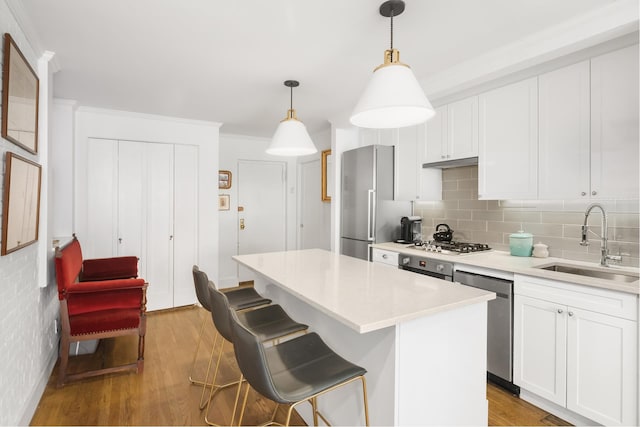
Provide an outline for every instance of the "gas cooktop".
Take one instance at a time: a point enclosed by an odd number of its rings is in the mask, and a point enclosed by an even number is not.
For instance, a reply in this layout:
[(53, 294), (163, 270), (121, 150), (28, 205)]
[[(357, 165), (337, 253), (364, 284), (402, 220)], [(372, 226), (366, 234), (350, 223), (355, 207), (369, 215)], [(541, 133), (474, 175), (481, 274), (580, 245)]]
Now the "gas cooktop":
[(431, 241), (426, 241), (413, 243), (416, 249), (423, 249), (429, 252), (435, 252), (455, 254), (465, 254), (485, 251), (492, 250), (487, 244), (451, 241), (441, 241), (433, 240)]

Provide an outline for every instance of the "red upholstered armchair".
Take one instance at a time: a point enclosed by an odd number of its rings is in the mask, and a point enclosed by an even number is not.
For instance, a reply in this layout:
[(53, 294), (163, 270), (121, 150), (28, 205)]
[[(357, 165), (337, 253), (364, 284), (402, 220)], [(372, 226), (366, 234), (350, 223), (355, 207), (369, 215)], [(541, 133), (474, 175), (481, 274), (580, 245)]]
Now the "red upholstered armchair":
[[(124, 371), (142, 372), (144, 359), (144, 339), (146, 328), (146, 292), (147, 284), (144, 279), (137, 278), (137, 257), (124, 257), (83, 260), (80, 244), (74, 235), (73, 240), (62, 249), (56, 248), (55, 265), (62, 326), (61, 351), (57, 386), (60, 387), (68, 381), (110, 373)], [(137, 334), (139, 338), (137, 361), (130, 364), (73, 374), (66, 374), (70, 343), (74, 342), (120, 336)]]

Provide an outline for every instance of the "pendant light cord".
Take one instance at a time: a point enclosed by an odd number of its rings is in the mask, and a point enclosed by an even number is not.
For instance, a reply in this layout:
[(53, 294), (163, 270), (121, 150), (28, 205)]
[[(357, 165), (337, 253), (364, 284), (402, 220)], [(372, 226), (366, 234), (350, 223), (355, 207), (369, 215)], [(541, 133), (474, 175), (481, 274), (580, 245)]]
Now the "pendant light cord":
[(390, 12), (390, 49), (393, 50), (393, 19), (394, 15), (393, 12), (393, 8)]
[(290, 87), (290, 109), (294, 109), (292, 107), (293, 91), (293, 87)]

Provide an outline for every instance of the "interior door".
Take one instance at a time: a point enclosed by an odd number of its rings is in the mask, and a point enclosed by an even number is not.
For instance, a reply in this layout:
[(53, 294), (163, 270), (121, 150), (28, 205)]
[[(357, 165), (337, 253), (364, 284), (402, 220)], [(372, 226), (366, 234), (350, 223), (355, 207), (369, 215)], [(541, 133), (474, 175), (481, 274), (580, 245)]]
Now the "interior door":
[(321, 164), (320, 160), (315, 160), (300, 164), (300, 186), (301, 190), (299, 194), (300, 202), (300, 222), (299, 227), (300, 233), (299, 248), (303, 249), (318, 248), (330, 250), (330, 244), (329, 203), (322, 202), (321, 197)]
[[(257, 161), (239, 160), (238, 165), (238, 254), (245, 254), (280, 251), (286, 251), (286, 164), (281, 162)], [(252, 280), (253, 274), (241, 267), (238, 272), (239, 281)]]

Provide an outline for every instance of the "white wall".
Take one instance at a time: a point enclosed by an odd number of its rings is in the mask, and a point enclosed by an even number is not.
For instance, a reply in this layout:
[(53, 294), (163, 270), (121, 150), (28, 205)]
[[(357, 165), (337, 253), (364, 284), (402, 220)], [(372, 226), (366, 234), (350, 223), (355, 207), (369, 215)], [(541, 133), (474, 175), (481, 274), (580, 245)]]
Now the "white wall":
[(218, 237), (217, 183), (219, 131), (220, 123), (198, 121), (118, 111), (79, 107), (76, 114), (74, 161), (74, 230), (81, 242), (87, 231), (87, 192), (91, 190), (87, 188), (87, 146), (88, 138), (100, 138), (148, 142), (195, 145), (199, 148), (199, 185), (198, 264), (215, 281), (218, 277)]
[(222, 288), (237, 285), (238, 279), (237, 264), (230, 257), (237, 254), (238, 242), (237, 203), (238, 199), (237, 172), (239, 160), (257, 160), (286, 162), (287, 166), (286, 176), (287, 196), (286, 220), (287, 226), (286, 231), (287, 235), (286, 244), (286, 250), (295, 249), (297, 240), (296, 214), (297, 208), (297, 158), (267, 155), (265, 151), (270, 142), (270, 138), (261, 138), (249, 136), (225, 134), (220, 134), (219, 169), (232, 171), (232, 188), (224, 190), (216, 190), (216, 194), (230, 194), (230, 210), (219, 212), (219, 228), (220, 232), (219, 251), (220, 276), (216, 284)]
[(54, 99), (53, 103), (51, 123), (52, 145), (55, 149), (50, 150), (49, 159), (50, 157), (49, 173), (51, 184), (51, 192), (49, 196), (51, 221), (50, 232), (53, 237), (70, 237), (74, 231), (73, 224), (73, 209), (74, 205), (73, 196), (73, 157), (75, 117), (76, 102), (70, 100)]
[[(57, 358), (58, 337), (54, 328), (54, 322), (57, 317), (59, 307), (55, 285), (50, 284), (45, 287), (39, 287), (38, 276), (45, 269), (46, 259), (39, 252), (39, 244), (34, 244), (0, 258), (0, 285), (2, 289), (2, 298), (0, 298), (0, 353), (2, 360), (0, 367), (0, 375), (2, 387), (0, 391), (0, 425), (28, 425)], [(12, 37), (34, 70), (38, 70), (39, 53), (34, 51), (16, 20), (13, 12), (6, 0), (0, 0), (0, 34), (10, 33)], [(2, 183), (4, 187), (4, 177), (6, 152), (11, 152), (39, 163), (46, 168), (48, 161), (46, 156), (40, 154), (34, 155), (6, 140), (0, 139)], [(48, 117), (40, 117), (40, 123), (47, 123)], [(46, 90), (43, 101), (49, 103)], [(41, 223), (47, 221), (45, 208), (45, 217), (40, 219)], [(47, 133), (46, 127), (40, 130), (40, 134)], [(48, 79), (48, 74), (40, 78)]]

